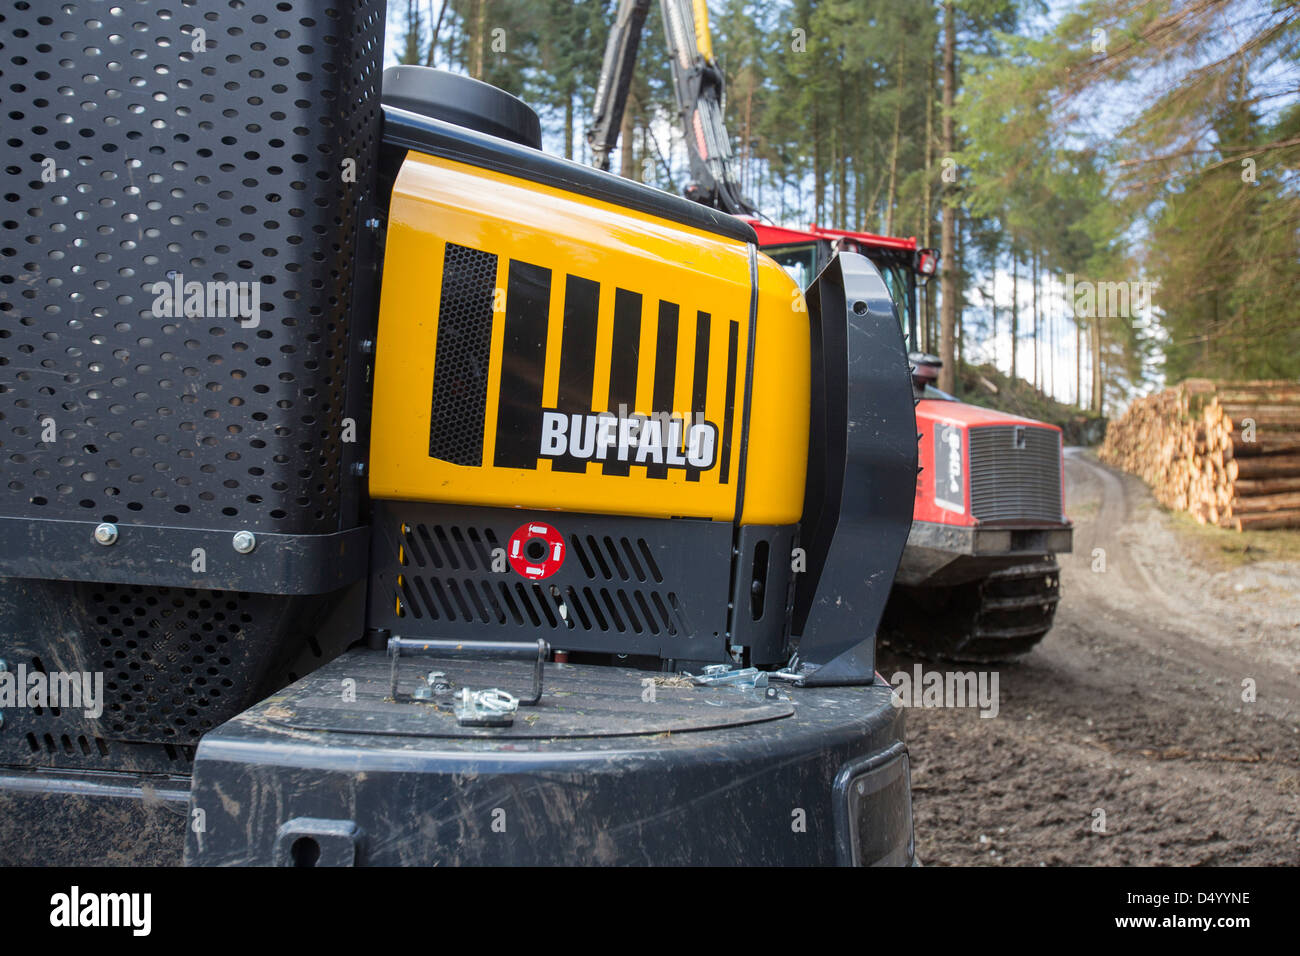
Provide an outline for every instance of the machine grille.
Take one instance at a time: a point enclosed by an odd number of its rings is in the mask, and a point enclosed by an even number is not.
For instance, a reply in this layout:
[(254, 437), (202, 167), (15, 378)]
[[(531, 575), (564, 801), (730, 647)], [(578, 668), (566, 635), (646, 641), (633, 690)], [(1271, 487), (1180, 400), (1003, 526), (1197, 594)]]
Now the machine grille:
[(429, 456), (455, 464), (477, 467), (482, 465), (482, 446), (491, 345), (494, 295), (497, 273), (497, 255), (447, 242), (444, 258), (430, 424)]
[(502, 545), (497, 534), (490, 528), (411, 524), (403, 525), (401, 563), (405, 571), (398, 576), (397, 617), (425, 621), (642, 634), (675, 636), (688, 630), (677, 593), (658, 587), (664, 580), (646, 539), (574, 534), (568, 542), (589, 586), (579, 582), (529, 582), (490, 573), (493, 551)]
[[(263, 532), (306, 537), (350, 529), (359, 523), (359, 482), (346, 480), (366, 443), (345, 438), (345, 417), (361, 420), (363, 370), (350, 359), (371, 324), (376, 238), (367, 224), (378, 178), (384, 0), (65, 0), (7, 0), (0, 8), (0, 96), (7, 149), (0, 180), (0, 518), (56, 523), (98, 521), (132, 526)], [(159, 564), (138, 560), (133, 585), (0, 577), (0, 657), (31, 672), (94, 672), (104, 677), (105, 709), (97, 720), (68, 708), (7, 708), (0, 740), (0, 763), (168, 771), (189, 757), (199, 737), (290, 679), (288, 659), (318, 644), (319, 625), (337, 599), (156, 586), (149, 578)], [(181, 282), (182, 302), (159, 294)]]
[(1025, 521), (1058, 523), (1062, 521), (1061, 458), (1060, 433), (1053, 429), (1029, 426), (998, 425), (969, 428), (971, 506), (974, 517), (984, 522)]
[[(0, 366), (0, 516), (310, 534), (340, 531), (341, 479), (360, 446), (341, 441), (362, 203), (372, 188), (380, 118), (379, 77), (384, 7), (383, 0), (218, 2), (123, 0), (116, 4), (14, 0), (0, 15), (0, 93), (8, 158), (0, 168)], [(203, 296), (160, 304), (158, 286), (200, 282)], [(234, 317), (225, 296), (239, 282), (245, 294)]]
[[(475, 640), (534, 639), (540, 630), (555, 647), (571, 651), (639, 655), (690, 661), (726, 659), (729, 615), (726, 596), (732, 592), (732, 529), (730, 523), (693, 519), (662, 519), (554, 512), (530, 514), (519, 509), (477, 508), (470, 510), (445, 503), (375, 500), (371, 552), (371, 576), (366, 624), (371, 629), (409, 637)], [(565, 544), (561, 552), (533, 551), (539, 544), (533, 528), (540, 521)], [(783, 654), (784, 631), (774, 640), (764, 630), (755, 652), (764, 661)], [(744, 568), (754, 566), (751, 543), (742, 542)], [(517, 563), (538, 562), (533, 576), (510, 562), (512, 552)], [(750, 599), (752, 586), (747, 575), (738, 592)], [(746, 639), (760, 627), (756, 624), (742, 632)], [(771, 585), (784, 593), (784, 579)], [(736, 615), (748, 624), (751, 615)]]
[[(137, 744), (168, 745), (182, 758), (204, 733), (229, 719), (293, 677), (293, 668), (309, 655), (319, 662), (352, 637), (332, 638), (321, 632), (332, 606), (313, 596), (288, 597), (240, 592), (150, 586), (10, 579), (0, 609), (0, 627), (9, 638), (0, 649), (9, 671), (23, 667), (27, 674), (92, 674), (102, 681), (102, 713), (96, 718), (75, 707), (6, 707), (0, 741), (0, 764), (43, 763), (126, 767), (115, 758), (129, 756), (133, 766), (144, 758)], [(48, 622), (47, 627), (32, 627), (34, 621)]]

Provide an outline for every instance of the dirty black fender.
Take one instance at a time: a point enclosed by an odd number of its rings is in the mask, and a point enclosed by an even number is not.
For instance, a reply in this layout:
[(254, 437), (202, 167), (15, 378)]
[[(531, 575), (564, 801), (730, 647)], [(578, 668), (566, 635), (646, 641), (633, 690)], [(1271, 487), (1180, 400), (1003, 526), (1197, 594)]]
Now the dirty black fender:
[[(889, 685), (792, 689), (754, 703), (730, 690), (693, 687), (669, 676), (612, 667), (546, 664), (545, 694), (536, 708), (521, 707), (512, 728), (462, 728), (444, 706), (389, 697), (390, 664), (382, 652), (356, 648), (204, 737), (195, 762), (190, 811), (185, 860), (189, 865), (760, 865), (909, 864), (914, 859), (910, 791), (903, 711), (893, 705)], [(507, 688), (527, 683), (527, 666), (421, 659), (407, 683), (430, 666), (444, 670), (453, 682), (495, 679)], [(338, 699), (345, 679), (355, 687), (355, 702)], [(666, 681), (652, 697), (645, 688), (658, 677)]]

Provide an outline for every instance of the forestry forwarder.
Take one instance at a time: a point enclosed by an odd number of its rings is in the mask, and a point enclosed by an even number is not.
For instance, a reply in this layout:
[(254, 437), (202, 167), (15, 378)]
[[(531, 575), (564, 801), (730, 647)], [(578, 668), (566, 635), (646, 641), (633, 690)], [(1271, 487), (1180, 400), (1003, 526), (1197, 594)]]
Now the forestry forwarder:
[[(384, 3), (251, 0), (192, 16), (172, 3), (132, 3), (89, 22), (76, 6), (5, 2), (0, 28), (10, 164), (3, 187), (19, 238), (0, 249), (0, 459), (0, 656), (25, 689), (0, 711), (0, 861), (316, 865), (487, 863), (908, 864), (914, 859), (903, 714), (874, 672), (874, 637), (906, 537), (917, 450), (905, 346), (884, 282), (861, 255), (837, 255), (805, 294), (757, 245), (753, 227), (727, 214), (542, 153), (537, 114), (513, 97), (473, 80), (408, 65), (380, 74)], [(48, 693), (99, 681), (97, 703)]]

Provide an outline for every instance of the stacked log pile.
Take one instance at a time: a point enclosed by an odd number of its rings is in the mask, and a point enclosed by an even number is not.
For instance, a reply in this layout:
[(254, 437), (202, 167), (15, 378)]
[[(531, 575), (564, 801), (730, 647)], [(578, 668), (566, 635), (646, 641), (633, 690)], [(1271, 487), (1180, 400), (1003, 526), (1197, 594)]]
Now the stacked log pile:
[(1103, 461), (1143, 477), (1163, 505), (1192, 514), (1198, 521), (1233, 529), (1300, 528), (1300, 381), (1219, 382), (1191, 380), (1134, 402), (1123, 418), (1111, 422), (1099, 455)]

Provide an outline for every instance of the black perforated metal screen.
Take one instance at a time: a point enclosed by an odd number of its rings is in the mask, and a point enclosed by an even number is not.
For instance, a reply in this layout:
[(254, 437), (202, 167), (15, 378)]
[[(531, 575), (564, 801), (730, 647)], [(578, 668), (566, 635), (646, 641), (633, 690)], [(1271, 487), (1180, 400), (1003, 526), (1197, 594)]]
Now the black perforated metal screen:
[(442, 283), (439, 304), (438, 332), (430, 423), (429, 455), (455, 464), (477, 467), (482, 465), (482, 447), (490, 357), (494, 298), (498, 260), (497, 255), (447, 242), (444, 257)]
[[(0, 6), (0, 103), (5, 149), (0, 205), (0, 515), (309, 534), (339, 530), (341, 482), (357, 447), (341, 442), (353, 270), (360, 228), (357, 198), (374, 181), (383, 0), (227, 0), (120, 0), (116, 3), (9, 0)], [(204, 314), (154, 315), (159, 283), (174, 285), (178, 274), (184, 282), (258, 283), (256, 326), (227, 315), (204, 293)], [(250, 285), (241, 304), (254, 304)]]
[[(182, 770), (200, 736), (337, 652), (357, 635), (331, 622), (348, 596), (283, 596), (230, 591), (74, 582), (8, 580), (0, 592), (0, 661), (32, 693), (34, 674), (91, 675), (103, 685), (93, 693), (99, 714), (84, 706), (5, 706), (0, 724), (0, 764), (77, 766), (104, 769)], [(138, 743), (167, 744), (165, 754), (141, 749)]]
[[(316, 596), (308, 563), (339, 564), (346, 550), (316, 543), (357, 525), (364, 422), (350, 435), (345, 418), (364, 415), (359, 344), (373, 315), (374, 215), (379, 158), (379, 82), (385, 6), (382, 0), (0, 0), (0, 447), (0, 655), (11, 667), (100, 673), (106, 679), (104, 712), (96, 719), (54, 708), (10, 708), (0, 740), (0, 762), (167, 770), (205, 732), (285, 682), (292, 657), (311, 652), (338, 593)], [(235, 570), (232, 531), (257, 531), (258, 547)], [(120, 541), (103, 549), (90, 538), (96, 521), (119, 525)], [(30, 540), (49, 542), (49, 560), (32, 563)], [(197, 587), (163, 587), (181, 568)], [(141, 744), (167, 746), (164, 759)]]

